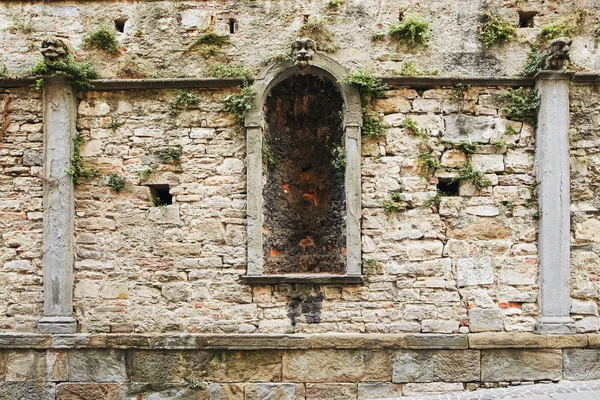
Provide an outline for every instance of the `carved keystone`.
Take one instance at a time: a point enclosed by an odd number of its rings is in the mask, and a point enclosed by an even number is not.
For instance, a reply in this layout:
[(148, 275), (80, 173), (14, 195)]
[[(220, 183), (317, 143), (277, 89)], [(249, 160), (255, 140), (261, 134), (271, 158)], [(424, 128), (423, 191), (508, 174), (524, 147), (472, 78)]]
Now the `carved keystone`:
[(316, 43), (313, 39), (307, 38), (297, 38), (293, 43), (291, 47), (291, 55), (295, 62), (295, 65), (302, 69), (307, 68), (310, 64), (312, 60), (314, 54), (316, 50)]

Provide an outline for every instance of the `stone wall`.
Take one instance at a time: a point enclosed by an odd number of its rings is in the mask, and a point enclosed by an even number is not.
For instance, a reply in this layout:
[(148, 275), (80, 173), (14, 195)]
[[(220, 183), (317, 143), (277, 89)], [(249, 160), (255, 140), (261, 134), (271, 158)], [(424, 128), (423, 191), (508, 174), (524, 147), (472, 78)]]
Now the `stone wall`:
[(1, 232), (0, 247), (0, 329), (14, 331), (35, 331), (38, 320), (41, 316), (43, 307), (42, 262), (42, 168), (43, 134), (42, 99), (41, 92), (20, 89), (0, 89), (0, 228)]
[(572, 248), (571, 261), (571, 312), (576, 321), (576, 326), (579, 333), (599, 330), (598, 307), (600, 299), (600, 268), (598, 228), (600, 224), (598, 217), (599, 201), (598, 193), (599, 188), (597, 175), (600, 168), (600, 143), (598, 137), (600, 95), (597, 85), (571, 85), (571, 129), (569, 134), (571, 162), (571, 244)]
[[(440, 0), (416, 3), (412, 1), (347, 0), (336, 8), (329, 8), (327, 0), (268, 1), (229, 1), (145, 1), (141, 2), (59, 1), (40, 3), (5, 1), (0, 5), (0, 47), (6, 50), (0, 55), (0, 65), (5, 64), (12, 75), (25, 74), (39, 57), (39, 45), (48, 31), (68, 40), (75, 52), (92, 60), (104, 77), (115, 77), (124, 66), (135, 64), (149, 77), (202, 76), (213, 63), (225, 62), (248, 67), (256, 73), (261, 67), (261, 62), (286, 51), (302, 26), (304, 16), (323, 23), (325, 30), (321, 37), (331, 36), (331, 40), (321, 40), (321, 47), (331, 49), (335, 58), (350, 70), (363, 65), (382, 75), (401, 70), (404, 61), (414, 62), (418, 69), (439, 70), (442, 75), (515, 75), (522, 71), (530, 46), (528, 41), (534, 42), (541, 26), (569, 17), (577, 29), (573, 46), (573, 60), (581, 70), (596, 70), (600, 64), (600, 51), (595, 44), (594, 32), (600, 5), (593, 1), (574, 2), (533, 0), (514, 2), (475, 0), (467, 2)], [(478, 37), (478, 26), (485, 10), (499, 13), (515, 24), (519, 24), (519, 10), (536, 13), (533, 27), (518, 28), (518, 40), (485, 49)], [(431, 36), (428, 46), (413, 45), (409, 42), (397, 43), (388, 39), (372, 42), (373, 34), (387, 33), (391, 25), (398, 22), (400, 13), (407, 15), (419, 15), (430, 24)], [(84, 36), (102, 24), (112, 27), (114, 19), (124, 21), (124, 30), (118, 36), (121, 53), (112, 57), (101, 51), (83, 49)], [(198, 49), (188, 51), (189, 46), (198, 35), (213, 24), (218, 33), (229, 33), (229, 19), (236, 19), (236, 33), (231, 36), (231, 44), (223, 47), (208, 57)]]
[[(365, 286), (316, 285), (299, 289), (286, 285), (260, 285), (252, 287), (240, 283), (239, 277), (246, 272), (244, 137), (228, 116), (219, 112), (219, 101), (228, 90), (194, 90), (201, 103), (168, 117), (175, 91), (92, 92), (80, 96), (78, 123), (79, 134), (87, 141), (81, 150), (86, 167), (99, 169), (104, 178), (87, 180), (76, 187), (76, 222), (75, 307), (82, 332), (164, 332), (168, 331), (228, 333), (273, 332), (359, 332), (367, 333), (420, 332), (445, 333), (493, 331), (533, 331), (537, 312), (537, 209), (534, 193), (532, 126), (507, 120), (503, 115), (503, 88), (470, 87), (466, 92), (451, 88), (424, 91), (398, 87), (388, 92), (388, 98), (371, 103), (391, 127), (384, 138), (363, 140), (363, 272), (368, 275)], [(450, 182), (466, 162), (465, 154), (455, 148), (471, 142), (477, 146), (469, 162), (492, 183), (480, 190), (468, 181), (460, 182), (454, 195), (440, 195), (439, 203), (432, 203), (439, 180)], [(148, 184), (169, 184), (174, 204), (153, 208)], [(441, 168), (428, 174), (417, 155), (424, 145), (431, 146), (433, 157), (441, 162)], [(161, 149), (177, 146), (182, 148), (180, 163), (164, 163), (157, 155)], [(106, 186), (108, 173), (122, 174), (128, 184), (119, 194)], [(387, 213), (383, 208), (395, 191), (403, 197), (402, 210)], [(406, 117), (413, 119), (421, 133), (416, 134), (402, 126)], [(140, 172), (154, 168), (147, 180), (141, 181)], [(515, 133), (505, 133), (509, 124)]]
[(540, 382), (549, 383), (561, 380), (587, 380), (600, 379), (600, 342), (597, 334), (569, 335), (491, 334), (448, 335), (371, 335), (367, 340), (358, 335), (294, 335), (236, 335), (228, 338), (198, 335), (155, 336), (133, 335), (0, 335), (4, 349), (0, 354), (0, 398), (41, 399), (173, 399), (247, 400), (264, 399), (296, 400), (353, 399), (378, 399), (410, 395), (471, 390), (481, 387), (495, 387)]

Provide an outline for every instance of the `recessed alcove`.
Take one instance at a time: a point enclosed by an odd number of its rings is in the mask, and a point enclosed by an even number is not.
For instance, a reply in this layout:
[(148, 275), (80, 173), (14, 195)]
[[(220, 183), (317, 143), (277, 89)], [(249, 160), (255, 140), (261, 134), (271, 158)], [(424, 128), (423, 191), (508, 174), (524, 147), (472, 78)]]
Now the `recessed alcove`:
[(265, 124), (263, 151), (268, 153), (271, 160), (271, 168), (265, 167), (263, 172), (265, 179), (263, 190), (264, 207), (263, 274), (316, 273), (341, 274), (345, 272), (346, 260), (344, 172), (345, 166), (345, 156), (342, 125), (343, 101), (341, 94), (331, 81), (317, 75), (308, 74), (291, 76), (272, 88), (264, 106)]

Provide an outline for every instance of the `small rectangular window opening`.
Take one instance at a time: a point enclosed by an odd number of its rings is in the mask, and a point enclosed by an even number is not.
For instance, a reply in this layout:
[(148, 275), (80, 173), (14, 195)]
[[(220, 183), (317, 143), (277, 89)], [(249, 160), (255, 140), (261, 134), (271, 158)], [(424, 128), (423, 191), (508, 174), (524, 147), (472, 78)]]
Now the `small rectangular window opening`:
[(236, 32), (236, 30), (237, 20), (233, 18), (230, 18), (228, 23), (229, 27), (229, 33), (231, 34), (235, 34)]
[(150, 190), (150, 199), (153, 206), (160, 206), (169, 205), (173, 204), (172, 195), (170, 194), (170, 190), (169, 185), (165, 184), (157, 184), (155, 185), (147, 185)]
[(459, 186), (460, 182), (458, 180), (454, 180), (447, 178), (440, 178), (437, 185), (437, 190), (444, 196), (459, 196)]
[(124, 31), (125, 23), (126, 23), (128, 19), (126, 18), (119, 18), (114, 20), (115, 27), (117, 31), (123, 33)]

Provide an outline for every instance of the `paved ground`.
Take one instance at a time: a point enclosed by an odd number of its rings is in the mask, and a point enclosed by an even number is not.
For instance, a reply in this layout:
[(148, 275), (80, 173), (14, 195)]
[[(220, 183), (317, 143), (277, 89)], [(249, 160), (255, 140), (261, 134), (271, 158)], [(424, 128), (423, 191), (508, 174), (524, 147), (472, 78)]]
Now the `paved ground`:
[(595, 381), (579, 382), (572, 382), (564, 381), (554, 384), (550, 383), (546, 384), (539, 384), (523, 386), (514, 386), (505, 388), (489, 389), (484, 389), (468, 392), (452, 393), (437, 395), (405, 396), (396, 400), (491, 400), (510, 399), (533, 400), (600, 400), (600, 380)]

